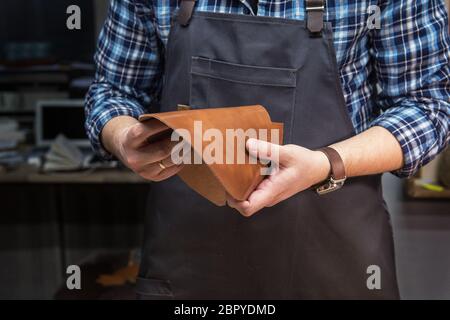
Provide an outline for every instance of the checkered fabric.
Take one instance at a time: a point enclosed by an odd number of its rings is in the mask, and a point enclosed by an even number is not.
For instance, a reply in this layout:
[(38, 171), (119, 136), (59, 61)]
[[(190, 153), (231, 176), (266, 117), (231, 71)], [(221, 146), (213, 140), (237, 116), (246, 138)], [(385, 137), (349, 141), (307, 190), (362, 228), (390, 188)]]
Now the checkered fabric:
[[(338, 1), (328, 0), (326, 6), (326, 20), (332, 23), (334, 34), (334, 43), (343, 91), (350, 116), (357, 132), (361, 132), (372, 126), (381, 126), (387, 129), (398, 139), (404, 153), (404, 167), (393, 174), (403, 177), (411, 176), (422, 166), (434, 158), (450, 141), (450, 41), (448, 29), (448, 18), (443, 0), (362, 0)], [(96, 78), (86, 97), (86, 128), (94, 149), (106, 157), (110, 156), (102, 146), (99, 137), (101, 130), (111, 118), (121, 115), (137, 116), (152, 109), (152, 105), (158, 104), (162, 86), (163, 67), (162, 60), (170, 29), (170, 17), (180, 4), (178, 0), (112, 0), (108, 16), (101, 33), (95, 58), (97, 69)], [(303, 20), (305, 16), (304, 1), (271, 0), (259, 0), (257, 15)], [(195, 10), (240, 14), (253, 14), (250, 5), (244, 0), (197, 0)], [(376, 28), (378, 12), (380, 28)]]

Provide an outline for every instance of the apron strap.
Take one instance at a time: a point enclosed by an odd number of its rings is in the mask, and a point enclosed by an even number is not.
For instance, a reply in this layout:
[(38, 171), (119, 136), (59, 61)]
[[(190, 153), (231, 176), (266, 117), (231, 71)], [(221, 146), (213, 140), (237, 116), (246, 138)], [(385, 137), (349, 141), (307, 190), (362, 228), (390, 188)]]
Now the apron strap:
[(196, 0), (181, 0), (180, 7), (178, 14), (178, 21), (182, 26), (186, 26), (188, 25), (192, 15)]
[(324, 26), (324, 20), (325, 0), (305, 0), (305, 5), (307, 17), (307, 27), (311, 34), (311, 36), (321, 36), (322, 31)]
[[(320, 36), (324, 26), (324, 20), (325, 0), (305, 0), (305, 5), (307, 16), (307, 27), (310, 32), (312, 36)], [(192, 15), (196, 0), (181, 0), (180, 7), (178, 15), (178, 21), (183, 27), (188, 25)]]

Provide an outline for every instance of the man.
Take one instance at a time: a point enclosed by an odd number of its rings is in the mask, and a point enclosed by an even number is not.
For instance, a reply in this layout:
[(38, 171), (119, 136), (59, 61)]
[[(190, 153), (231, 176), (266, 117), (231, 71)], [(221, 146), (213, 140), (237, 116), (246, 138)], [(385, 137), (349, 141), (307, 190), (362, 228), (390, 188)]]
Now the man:
[[(138, 292), (144, 298), (398, 298), (391, 230), (380, 187), (380, 173), (391, 171), (399, 177), (409, 177), (443, 150), (449, 142), (450, 82), (448, 21), (443, 1), (327, 1), (315, 0), (250, 2), (244, 1), (183, 1), (114, 0), (101, 35), (96, 57), (97, 75), (87, 97), (87, 130), (94, 148), (105, 157), (115, 156), (141, 176), (156, 183), (152, 185)], [(280, 169), (262, 182), (245, 202), (228, 198), (228, 208), (215, 207), (199, 197), (173, 176), (183, 168), (171, 162), (169, 141), (146, 144), (151, 128), (135, 120), (143, 112), (173, 111), (177, 104), (188, 104), (195, 108), (261, 104), (267, 108), (274, 121), (284, 121), (286, 146), (276, 146), (250, 138), (246, 146), (251, 155), (262, 155), (269, 146), (278, 150), (279, 160)], [(366, 284), (368, 268), (374, 265), (380, 269), (382, 284), (374, 288)], [(317, 185), (331, 192), (320, 196), (311, 187)], [(368, 23), (379, 12), (380, 29)], [(234, 214), (230, 207), (238, 210), (246, 219)]]

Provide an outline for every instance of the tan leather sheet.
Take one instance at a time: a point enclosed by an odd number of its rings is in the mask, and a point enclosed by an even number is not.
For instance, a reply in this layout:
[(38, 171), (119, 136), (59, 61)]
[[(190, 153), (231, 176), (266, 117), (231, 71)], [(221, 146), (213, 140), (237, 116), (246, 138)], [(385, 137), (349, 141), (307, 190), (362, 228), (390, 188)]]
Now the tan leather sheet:
[[(226, 193), (238, 200), (246, 200), (250, 194), (264, 178), (260, 170), (264, 165), (259, 162), (251, 162), (248, 154), (245, 150), (245, 163), (237, 163), (237, 147), (242, 146), (236, 138), (231, 144), (232, 139), (227, 139), (227, 129), (235, 130), (241, 129), (245, 132), (250, 129), (257, 134), (257, 138), (264, 139), (271, 141), (271, 129), (279, 129), (279, 135), (278, 144), (282, 144), (283, 130), (283, 124), (272, 122), (268, 113), (264, 107), (259, 105), (249, 106), (200, 109), (177, 111), (142, 115), (139, 120), (151, 126), (154, 120), (159, 121), (166, 125), (156, 131), (149, 137), (149, 141), (155, 141), (177, 129), (187, 130), (191, 138), (190, 144), (193, 159), (194, 152), (204, 160), (205, 151), (214, 140), (208, 141), (203, 137), (207, 130), (212, 129), (219, 130), (223, 138), (223, 148), (217, 149), (222, 153), (222, 162), (206, 164), (203, 160), (201, 164), (185, 164), (183, 168), (178, 175), (192, 189), (215, 204), (221, 206), (226, 205)], [(234, 148), (234, 158), (227, 162), (225, 157), (230, 156), (231, 148)], [(265, 129), (267, 136), (258, 134), (265, 131), (259, 129)], [(248, 137), (244, 136), (244, 145)], [(201, 130), (198, 130), (199, 126), (201, 120)], [(201, 141), (199, 143), (193, 141)]]

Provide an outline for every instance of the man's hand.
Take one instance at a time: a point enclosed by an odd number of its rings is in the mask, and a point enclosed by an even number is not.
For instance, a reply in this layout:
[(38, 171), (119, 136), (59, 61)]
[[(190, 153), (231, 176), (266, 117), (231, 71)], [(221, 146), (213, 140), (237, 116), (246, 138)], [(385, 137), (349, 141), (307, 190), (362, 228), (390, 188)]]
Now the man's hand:
[(147, 141), (148, 137), (154, 133), (159, 131), (161, 123), (157, 122), (150, 125), (147, 123), (141, 123), (132, 117), (124, 116), (119, 116), (109, 121), (102, 130), (102, 141), (106, 149), (117, 157), (122, 163), (147, 180), (156, 181), (162, 181), (178, 173), (181, 169), (183, 165), (174, 165), (171, 159), (171, 151), (176, 142), (172, 142), (169, 137), (150, 144)]
[[(262, 208), (271, 206), (309, 187), (326, 179), (330, 170), (330, 165), (328, 160), (322, 152), (309, 150), (299, 146), (293, 145), (280, 146), (272, 145), (275, 151), (279, 152), (279, 171), (265, 179), (249, 197), (247, 201), (238, 202), (233, 199), (228, 199), (228, 204), (238, 210), (245, 216), (250, 216)], [(398, 141), (389, 131), (382, 127), (374, 126), (363, 132), (350, 138), (331, 145), (340, 155), (345, 165), (346, 176), (351, 177), (375, 174), (400, 169), (404, 164), (402, 149)], [(267, 149), (271, 144), (249, 138), (247, 145), (250, 154), (264, 157)], [(277, 161), (275, 152), (270, 160)]]
[(264, 141), (253, 139), (248, 139), (246, 146), (251, 156), (278, 162), (278, 169), (261, 182), (254, 192), (249, 197), (247, 201), (237, 201), (229, 197), (227, 200), (229, 206), (235, 208), (244, 216), (249, 217), (263, 208), (272, 206), (311, 186), (324, 180), (327, 178), (330, 170), (330, 165), (326, 156), (321, 151), (314, 151), (295, 145), (289, 145), (281, 146), (272, 144)]

